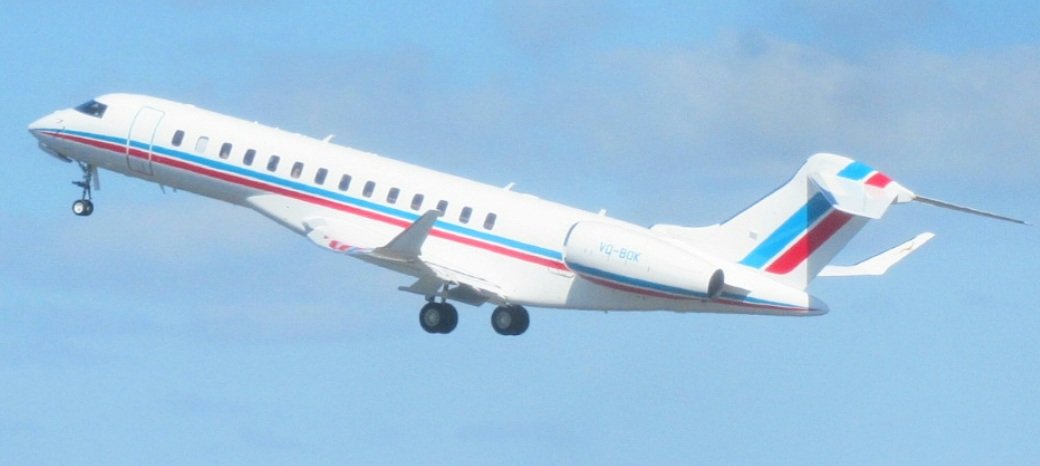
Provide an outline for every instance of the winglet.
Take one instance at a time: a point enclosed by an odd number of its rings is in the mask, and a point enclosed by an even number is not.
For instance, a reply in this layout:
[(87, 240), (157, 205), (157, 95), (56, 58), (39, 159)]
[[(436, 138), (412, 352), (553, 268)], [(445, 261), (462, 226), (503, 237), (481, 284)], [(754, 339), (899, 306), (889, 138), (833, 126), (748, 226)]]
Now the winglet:
[(417, 260), (421, 254), (421, 248), (437, 219), (441, 214), (439, 210), (429, 210), (384, 246), (373, 249), (370, 254), (377, 258), (399, 262), (411, 262)]
[(900, 261), (934, 237), (934, 233), (924, 232), (910, 240), (884, 252), (851, 266), (837, 266), (829, 265), (823, 268), (819, 276), (853, 276), (882, 275), (892, 266)]

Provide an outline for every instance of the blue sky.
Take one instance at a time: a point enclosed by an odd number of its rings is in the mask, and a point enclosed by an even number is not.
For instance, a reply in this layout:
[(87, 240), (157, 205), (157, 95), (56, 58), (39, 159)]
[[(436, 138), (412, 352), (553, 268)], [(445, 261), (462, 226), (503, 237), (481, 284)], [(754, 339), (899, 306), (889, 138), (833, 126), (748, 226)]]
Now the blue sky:
[(76, 170), (39, 152), (24, 127), (39, 116), (107, 92), (137, 92), (170, 98), (319, 137), (334, 132), (337, 142), (527, 192), (640, 223), (710, 224), (725, 218), (784, 181), (814, 151), (842, 152), (879, 168), (918, 193), (1040, 221), (1036, 184), (1040, 171), (1040, 7), (1034, 2), (720, 2), (516, 2), (421, 4), (410, 2), (184, 2), (22, 4), (0, 10), (5, 111), (0, 116), (5, 149), (0, 217), (0, 464), (1033, 464), (1040, 460), (1040, 344), (1040, 251), (1037, 230), (912, 205), (900, 207), (865, 230), (839, 259), (849, 263), (928, 230), (938, 237), (883, 278), (818, 280), (811, 290), (832, 307), (830, 315), (806, 319), (659, 313), (599, 313), (532, 309), (532, 328), (521, 338), (502, 338), (489, 329), (490, 308), (460, 308), (460, 327), (450, 336), (429, 336), (418, 327), (416, 298), (395, 290), (408, 279), (324, 252), (246, 210), (104, 172), (92, 218), (71, 215)]

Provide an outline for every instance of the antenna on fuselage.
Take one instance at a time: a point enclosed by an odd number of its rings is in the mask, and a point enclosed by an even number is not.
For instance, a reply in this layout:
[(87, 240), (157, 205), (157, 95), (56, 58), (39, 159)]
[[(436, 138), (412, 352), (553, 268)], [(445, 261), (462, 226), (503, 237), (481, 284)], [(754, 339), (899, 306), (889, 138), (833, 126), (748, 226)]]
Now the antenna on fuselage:
[(335, 135), (330, 133), (330, 134), (325, 137), (321, 142), (328, 143), (333, 139)]

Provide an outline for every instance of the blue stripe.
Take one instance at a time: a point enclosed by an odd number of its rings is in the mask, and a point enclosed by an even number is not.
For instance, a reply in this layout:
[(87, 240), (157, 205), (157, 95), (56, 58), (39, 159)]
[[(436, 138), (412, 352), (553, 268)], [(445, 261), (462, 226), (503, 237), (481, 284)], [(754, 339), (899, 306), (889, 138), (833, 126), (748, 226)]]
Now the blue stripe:
[(55, 132), (61, 132), (79, 136), (88, 137), (115, 144), (126, 145), (127, 140), (123, 138), (79, 131), (63, 129), (54, 129)]
[[(708, 294), (629, 277), (574, 263), (567, 263), (568, 267), (579, 273), (625, 285), (683, 297), (707, 299)], [(730, 293), (723, 293), (721, 298), (752, 304), (798, 309), (804, 309), (800, 306)]]
[(830, 210), (830, 203), (823, 194), (817, 193), (801, 208), (790, 217), (776, 230), (745, 257), (740, 263), (755, 268), (760, 268), (764, 266), (804, 232), (819, 219)]
[(729, 293), (723, 293), (721, 298), (733, 300), (755, 305), (754, 304), (778, 307), (783, 307), (795, 309), (806, 309), (805, 307), (757, 298)]
[[(270, 184), (303, 192), (319, 197), (335, 201), (409, 221), (414, 221), (419, 218), (419, 214), (392, 208), (387, 206), (293, 181), (286, 180), (275, 176), (216, 161), (192, 154), (154, 145), (151, 149), (157, 153), (186, 161), (219, 171), (231, 173), (246, 178), (250, 178)], [(440, 229), (553, 259), (562, 260), (561, 252), (552, 250), (454, 224), (439, 219), (434, 225)], [(127, 139), (86, 132), (66, 130), (65, 133), (92, 138), (115, 144), (126, 145)], [(147, 149), (147, 146), (132, 140), (132, 146)]]
[(624, 285), (642, 288), (659, 292), (686, 297), (703, 298), (707, 298), (708, 294), (685, 289), (629, 277), (574, 263), (568, 262), (567, 266), (576, 272), (615, 282)]
[(875, 170), (871, 167), (858, 161), (854, 161), (837, 174), (838, 176), (857, 181), (864, 178)]

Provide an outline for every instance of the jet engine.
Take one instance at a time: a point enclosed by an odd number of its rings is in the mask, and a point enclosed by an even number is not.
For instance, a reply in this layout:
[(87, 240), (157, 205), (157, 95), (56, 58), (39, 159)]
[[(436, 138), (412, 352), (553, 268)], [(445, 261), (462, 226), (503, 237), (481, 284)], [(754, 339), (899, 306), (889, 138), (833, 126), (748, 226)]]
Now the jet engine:
[(594, 221), (584, 221), (573, 224), (566, 238), (563, 250), (565, 264), (577, 274), (592, 281), (614, 287), (653, 295), (680, 298), (716, 298), (724, 287), (724, 274), (721, 269), (696, 253), (674, 243), (647, 230)]

